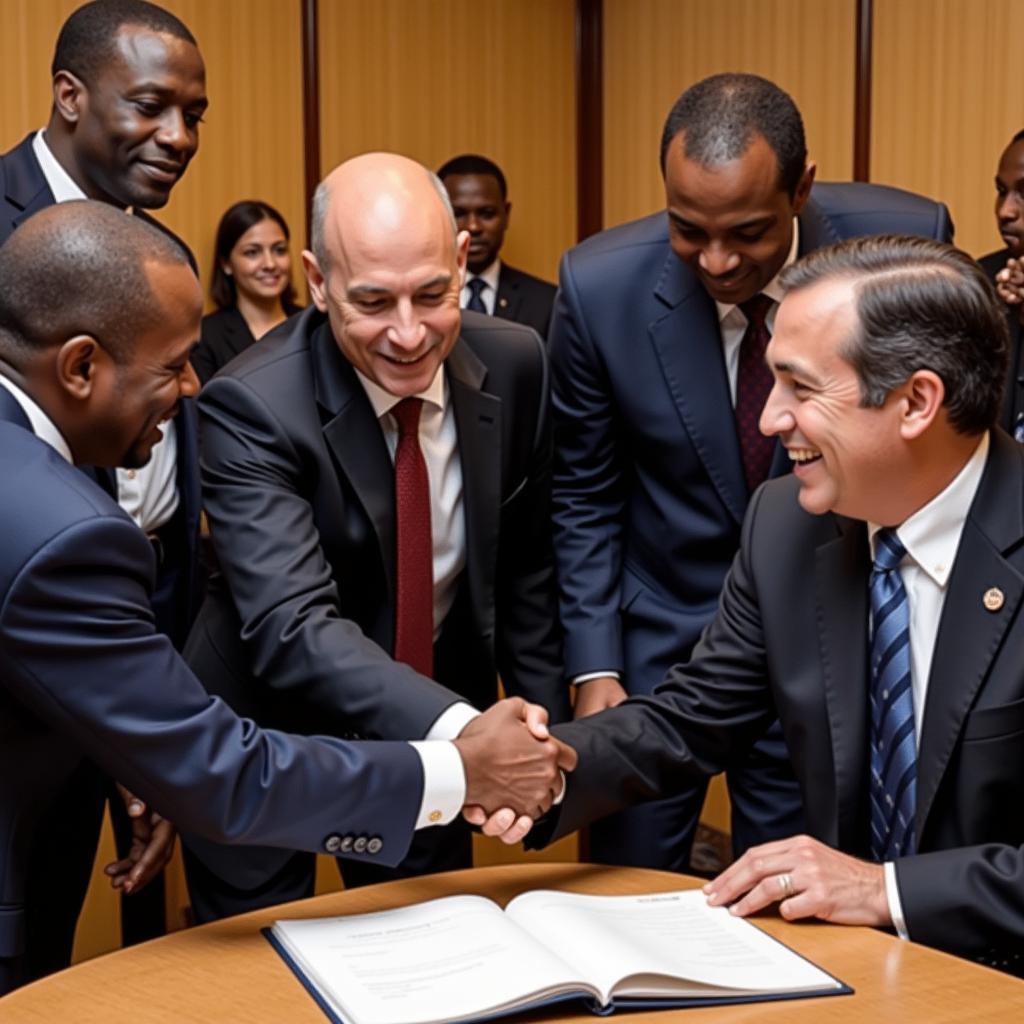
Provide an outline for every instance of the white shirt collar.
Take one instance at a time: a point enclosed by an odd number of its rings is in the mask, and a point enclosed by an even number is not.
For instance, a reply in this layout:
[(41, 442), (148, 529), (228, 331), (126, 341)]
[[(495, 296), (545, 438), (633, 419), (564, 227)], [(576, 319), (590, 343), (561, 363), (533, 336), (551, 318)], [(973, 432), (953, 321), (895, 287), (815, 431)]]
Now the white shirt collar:
[[(388, 392), (353, 367), (359, 380), (363, 387), (379, 420), (403, 399)], [(443, 363), (428, 387), (413, 397), (418, 397), (444, 411), (446, 394)]]
[(52, 447), (69, 463), (73, 462), (71, 451), (65, 439), (53, 422), (36, 402), (13, 382), (0, 373), (0, 386), (5, 387), (18, 403), (28, 419), (35, 435)]
[[(902, 523), (896, 531), (909, 556), (940, 588), (946, 585), (955, 559), (964, 524), (984, 471), (990, 444), (989, 433), (986, 431), (971, 457), (955, 478), (944, 490)], [(873, 558), (875, 537), (880, 527), (869, 522), (868, 527)]]
[(45, 129), (40, 129), (35, 135), (32, 143), (33, 151), (56, 203), (86, 199), (86, 195), (58, 161), (45, 140)]
[[(799, 220), (794, 216), (793, 223), (793, 235), (790, 250), (784, 263), (774, 278), (761, 290), (760, 294), (765, 294), (778, 304), (784, 296), (783, 290), (779, 284), (779, 277), (784, 269), (793, 264), (797, 259), (799, 248)], [(720, 324), (737, 308), (736, 304), (727, 304), (716, 301), (716, 305)]]
[(501, 265), (500, 258), (496, 258), (493, 262), (479, 274), (468, 272), (466, 278), (467, 283), (474, 278), (482, 278), (495, 294), (497, 292)]

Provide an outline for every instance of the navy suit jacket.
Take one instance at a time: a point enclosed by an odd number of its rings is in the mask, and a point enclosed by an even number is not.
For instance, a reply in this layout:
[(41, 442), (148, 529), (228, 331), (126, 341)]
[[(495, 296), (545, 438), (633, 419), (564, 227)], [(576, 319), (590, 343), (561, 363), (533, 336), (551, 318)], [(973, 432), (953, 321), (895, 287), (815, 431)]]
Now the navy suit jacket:
[[(754, 496), (743, 529), (742, 546), (725, 584), (718, 612), (687, 663), (675, 666), (653, 697), (637, 697), (601, 714), (554, 730), (580, 752), (579, 768), (570, 775), (556, 835), (625, 805), (669, 794), (692, 777), (719, 772), (743, 751), (775, 716), (780, 719), (802, 793), (808, 833), (852, 855), (867, 856), (869, 848), (868, 584), (871, 562), (865, 524), (833, 515), (813, 516), (799, 508), (797, 480), (788, 477), (766, 483)], [(996, 430), (980, 485), (968, 514), (949, 581), (933, 657), (919, 741), (916, 814), (917, 854), (894, 861), (901, 905), (913, 940), (995, 964), (1024, 951), (1024, 674), (1024, 449)], [(981, 598), (992, 587), (1002, 591), (1003, 605), (990, 611)]]
[(547, 337), (556, 291), (555, 285), (510, 266), (503, 262), (500, 266), (498, 285), (494, 310), (494, 316), (531, 326), (543, 338)]
[(37, 824), (82, 758), (87, 756), (178, 825), (224, 842), (269, 844), (291, 849), (334, 850), (341, 834), (379, 837), (359, 858), (394, 865), (406, 854), (419, 808), (423, 782), (419, 759), (408, 743), (362, 744), (260, 731), (207, 692), (154, 625), (149, 603), (155, 559), (148, 541), (110, 497), (33, 434), (20, 408), (5, 389), (0, 388), (0, 473), (6, 485), (0, 508), (0, 733), (0, 993), (16, 982), (13, 965), (23, 950), (27, 864)]
[[(184, 645), (188, 630), (198, 610), (202, 583), (198, 560), (201, 495), (197, 450), (197, 416), (192, 399), (182, 399), (176, 419), (178, 461), (176, 477), (180, 507), (171, 527), (177, 533), (168, 547), (182, 553), (181, 557), (162, 567), (153, 596), (153, 606), (159, 629), (167, 634), (179, 649)], [(54, 198), (32, 149), (34, 133), (30, 133), (16, 148), (0, 156), (0, 245), (25, 220), (33, 214), (54, 204)], [(115, 487), (112, 470), (89, 470), (93, 478), (105, 477), (104, 484), (109, 491)], [(139, 209), (134, 214), (183, 243), (155, 220)], [(195, 263), (187, 247), (183, 246), (195, 270)]]
[[(555, 423), (554, 510), (556, 552), (569, 677), (600, 670), (619, 670), (630, 693), (650, 692), (671, 664), (686, 656), (714, 612), (724, 578), (739, 542), (740, 525), (748, 502), (715, 304), (696, 277), (671, 251), (664, 212), (597, 234), (562, 257), (559, 291), (549, 338)], [(953, 230), (945, 206), (900, 190), (863, 184), (817, 184), (799, 219), (800, 254), (858, 235), (897, 231), (948, 240)], [(786, 470), (784, 453), (778, 449), (772, 474)]]

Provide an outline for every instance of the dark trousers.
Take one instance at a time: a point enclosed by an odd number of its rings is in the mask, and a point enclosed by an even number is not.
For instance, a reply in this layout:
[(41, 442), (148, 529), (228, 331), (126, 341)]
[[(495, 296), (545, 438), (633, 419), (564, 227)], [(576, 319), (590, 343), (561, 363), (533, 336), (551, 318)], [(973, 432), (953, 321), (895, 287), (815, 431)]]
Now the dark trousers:
[[(194, 920), (198, 924), (313, 896), (315, 880), (315, 854), (298, 851), (282, 861), (275, 857), (276, 869), (268, 872), (262, 882), (245, 887), (238, 885), (239, 879), (230, 881), (212, 869), (190, 849), (187, 840), (183, 845), (185, 869)], [(464, 821), (457, 819), (447, 826), (423, 829), (417, 832), (406, 858), (397, 867), (391, 868), (363, 861), (337, 858), (338, 867), (346, 889), (439, 872), (462, 869), (472, 866), (472, 848), (471, 833)], [(245, 876), (252, 882), (251, 865)]]

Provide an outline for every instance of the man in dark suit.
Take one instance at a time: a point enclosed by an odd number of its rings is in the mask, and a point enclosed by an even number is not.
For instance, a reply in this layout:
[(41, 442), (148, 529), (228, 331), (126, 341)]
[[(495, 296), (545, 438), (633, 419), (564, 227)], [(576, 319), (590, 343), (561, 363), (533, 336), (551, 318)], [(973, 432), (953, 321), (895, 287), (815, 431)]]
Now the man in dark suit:
[(558, 820), (558, 832), (570, 831), (596, 815), (676, 790), (690, 777), (715, 773), (737, 759), (778, 715), (800, 784), (808, 833), (753, 848), (705, 888), (711, 901), (745, 915), (780, 900), (782, 916), (896, 928), (906, 938), (1008, 968), (1024, 948), (1024, 823), (1018, 810), (1024, 797), (1024, 617), (1024, 453), (997, 426), (1006, 362), (1005, 318), (988, 281), (974, 262), (953, 247), (905, 235), (856, 240), (813, 253), (783, 274), (784, 294), (767, 354), (775, 382), (761, 418), (761, 429), (782, 441), (795, 474), (768, 482), (753, 495), (745, 520), (741, 548), (726, 581), (717, 613), (687, 663), (675, 666), (657, 691), (556, 731), (580, 753)]
[[(253, 842), (348, 854), (362, 861), (393, 864), (401, 860), (415, 829), (451, 815), (466, 800), (494, 808), (499, 793), (515, 812), (548, 805), (558, 780), (555, 743), (537, 743), (517, 721), (527, 709), (508, 701), (472, 721), (454, 744), (364, 744), (262, 731), (207, 694), (154, 623), (149, 600), (156, 565), (151, 545), (109, 495), (71, 465), (76, 461), (105, 466), (143, 466), (161, 437), (159, 427), (199, 385), (187, 359), (198, 334), (202, 293), (180, 247), (149, 225), (98, 202), (71, 202), (33, 215), (0, 249), (0, 469), (6, 484), (0, 507), (0, 816), (0, 995), (30, 977), (34, 942), (29, 874), (38, 850), (38, 833), (82, 758), (91, 758), (154, 808), (135, 822), (138, 849), (117, 871), (117, 883), (134, 888), (162, 866), (174, 841), (166, 819), (224, 842)], [(404, 716), (422, 730), (452, 705), (455, 695), (425, 681), (407, 692)], [(436, 757), (454, 757), (465, 779), (463, 793), (437, 771)], [(502, 793), (498, 778), (520, 791)]]
[[(313, 252), (302, 257), (315, 306), (262, 340), (206, 385), (199, 400), (204, 500), (219, 566), (185, 654), (207, 688), (262, 723), (288, 723), (291, 729), (388, 738), (423, 735), (404, 713), (408, 693), (431, 676), (479, 707), (494, 702), (498, 672), (508, 692), (547, 706), (554, 721), (569, 715), (568, 696), (562, 673), (549, 523), (550, 457), (546, 360), (541, 340), (521, 326), (458, 310), (458, 293), (471, 238), (456, 229), (442, 184), (421, 165), (390, 154), (372, 154), (344, 163), (322, 183), (313, 208)], [(313, 858), (270, 851), (234, 851), (186, 838), (186, 862), (194, 912), (202, 920), (307, 895), (313, 890)], [(461, 822), (418, 840), (399, 872), (406, 875), (469, 866), (471, 836)], [(347, 886), (394, 877), (394, 873), (344, 866)], [(407, 456), (415, 443), (422, 491), (406, 491)]]
[[(948, 239), (952, 229), (944, 206), (898, 190), (859, 184), (814, 185), (815, 165), (808, 162), (802, 120), (790, 96), (757, 75), (729, 74), (703, 80), (683, 93), (667, 119), (661, 148), (668, 210), (598, 234), (565, 254), (550, 335), (555, 432), (554, 521), (567, 675), (577, 684), (576, 717), (613, 705), (630, 694), (650, 693), (671, 665), (687, 656), (713, 612), (727, 570), (738, 546), (742, 519), (752, 490), (766, 477), (786, 471), (785, 453), (757, 432), (757, 419), (771, 383), (763, 358), (780, 294), (775, 277), (795, 257), (843, 238), (890, 230)], [(705, 788), (702, 782), (692, 792), (609, 819), (590, 831), (590, 856), (597, 861), (685, 871)], [(799, 796), (777, 727), (741, 761), (728, 766), (735, 852), (799, 827)]]
[[(0, 157), (0, 243), (33, 213), (55, 203), (92, 197), (149, 220), (146, 210), (163, 207), (198, 147), (198, 125), (207, 106), (204, 66), (193, 36), (181, 21), (161, 8), (134, 0), (102, 0), (81, 7), (68, 18), (58, 35), (52, 68), (54, 100), (48, 125)], [(198, 552), (201, 500), (194, 405), (186, 398), (177, 417), (163, 426), (164, 437), (145, 468), (87, 467), (87, 471), (111, 492), (149, 538), (158, 560), (158, 577), (152, 600), (157, 626), (180, 650), (200, 603), (201, 585)], [(66, 792), (64, 812), (52, 816), (57, 833), (42, 837), (37, 865), (42, 942), (35, 945), (41, 974), (66, 966), (70, 959), (74, 921), (88, 885), (108, 791), (119, 851), (124, 855), (131, 841), (131, 826), (111, 783), (84, 762)], [(163, 934), (165, 927), (162, 879), (122, 906), (122, 929), (126, 944)]]
[(442, 166), (438, 174), (450, 196), (459, 230), (468, 232), (470, 237), (466, 278), (460, 293), (460, 306), (531, 326), (544, 339), (547, 335), (556, 288), (548, 282), (510, 266), (500, 260), (499, 255), (509, 223), (511, 204), (507, 197), (507, 185), (503, 172), (493, 161), (481, 156), (467, 154), (453, 158)]
[[(1024, 254), (1024, 130), (1014, 136), (1001, 156), (995, 179), (996, 193), (995, 211), (998, 228), (1006, 247), (982, 257), (979, 262), (992, 281), (996, 282), (996, 275), (1008, 268), (1009, 261), (1019, 261)], [(1024, 441), (1024, 366), (1021, 362), (1021, 308), (1018, 297), (1006, 306), (1010, 343), (1007, 385), (1000, 424), (1019, 441)]]

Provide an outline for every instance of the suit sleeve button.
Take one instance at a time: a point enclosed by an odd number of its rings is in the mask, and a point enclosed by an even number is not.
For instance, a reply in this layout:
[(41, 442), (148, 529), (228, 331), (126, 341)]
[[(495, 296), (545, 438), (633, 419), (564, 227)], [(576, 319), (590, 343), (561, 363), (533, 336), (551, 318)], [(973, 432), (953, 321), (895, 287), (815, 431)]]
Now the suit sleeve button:
[(336, 834), (332, 834), (327, 837), (324, 842), (324, 848), (327, 853), (337, 853), (342, 845), (342, 838)]
[(383, 842), (379, 837), (375, 836), (368, 840), (366, 848), (367, 853), (374, 855), (378, 854), (383, 849)]
[(366, 851), (367, 843), (367, 838), (364, 836), (360, 836), (355, 839), (353, 846), (353, 852), (362, 854)]
[(350, 835), (346, 835), (340, 844), (339, 853), (346, 854), (351, 852), (353, 847), (353, 837)]

